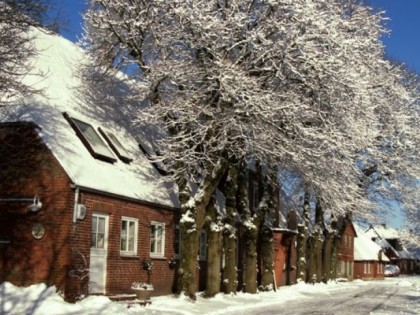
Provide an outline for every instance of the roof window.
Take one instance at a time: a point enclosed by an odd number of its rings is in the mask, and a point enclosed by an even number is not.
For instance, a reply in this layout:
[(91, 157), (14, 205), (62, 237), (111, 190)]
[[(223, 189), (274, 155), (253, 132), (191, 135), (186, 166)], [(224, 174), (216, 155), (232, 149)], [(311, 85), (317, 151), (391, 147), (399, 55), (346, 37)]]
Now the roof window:
[(126, 163), (130, 163), (133, 159), (129, 158), (129, 155), (121, 143), (114, 134), (108, 131), (103, 130), (100, 126), (98, 129), (100, 133), (106, 141), (111, 148), (113, 150), (120, 160)]
[(159, 173), (164, 176), (168, 175), (169, 173), (164, 161), (159, 160), (159, 154), (157, 154), (155, 150), (149, 145), (148, 145), (143, 141), (138, 144), (140, 148)]
[(111, 150), (107, 146), (106, 144), (95, 130), (90, 124), (84, 122), (69, 116), (67, 113), (63, 113), (64, 116), (68, 121), (75, 131), (77, 135), (88, 150), (94, 158), (102, 160), (111, 163), (113, 163), (117, 161)]

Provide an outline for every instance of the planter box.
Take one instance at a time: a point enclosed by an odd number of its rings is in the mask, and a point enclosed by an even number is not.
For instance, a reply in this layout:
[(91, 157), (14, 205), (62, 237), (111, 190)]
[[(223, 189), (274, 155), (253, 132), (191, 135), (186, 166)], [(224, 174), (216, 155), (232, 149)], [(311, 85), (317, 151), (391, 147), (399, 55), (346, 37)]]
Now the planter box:
[(146, 302), (150, 302), (150, 298), (153, 292), (153, 290), (137, 289), (132, 289), (132, 290), (136, 295), (138, 300)]

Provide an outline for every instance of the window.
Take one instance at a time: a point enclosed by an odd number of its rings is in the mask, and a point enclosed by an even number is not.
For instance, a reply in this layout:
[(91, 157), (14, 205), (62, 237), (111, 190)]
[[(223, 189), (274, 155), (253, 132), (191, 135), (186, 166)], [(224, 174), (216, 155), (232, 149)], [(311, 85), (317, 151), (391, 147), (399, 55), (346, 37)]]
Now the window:
[[(206, 260), (207, 256), (207, 232), (202, 230), (200, 234), (199, 241), (199, 248), (197, 258), (199, 260)], [(181, 231), (179, 226), (175, 226), (175, 239), (174, 244), (175, 258), (180, 258), (181, 252)]]
[(126, 217), (122, 217), (121, 222), (121, 228), (120, 251), (120, 255), (137, 255), (137, 243), (138, 223), (138, 219)]
[(201, 260), (206, 260), (207, 242), (207, 236), (206, 231), (201, 231), (199, 239), (199, 246), (198, 259)]
[(366, 262), (364, 264), (364, 273), (366, 274), (370, 274), (371, 272), (371, 268), (370, 263)]
[(94, 248), (105, 249), (105, 245), (106, 239), (105, 241), (106, 229), (106, 218), (102, 216), (98, 215), (94, 215), (92, 218), (91, 240), (91, 247)]
[(148, 143), (149, 142), (143, 140), (143, 141), (139, 143), (139, 146), (142, 151), (161, 175), (165, 176), (169, 174), (168, 168), (165, 163), (165, 161), (159, 160), (159, 158), (160, 154), (156, 152), (152, 145)]
[(106, 131), (99, 127), (98, 129), (100, 133), (106, 141), (111, 148), (113, 150), (120, 160), (126, 163), (130, 163), (132, 160), (129, 156), (129, 155), (121, 143), (116, 137), (113, 133)]
[(74, 118), (70, 117), (67, 113), (63, 113), (64, 116), (68, 121), (73, 128), (80, 139), (90, 153), (95, 158), (108, 162), (113, 163), (117, 161), (111, 151), (99, 135), (91, 125)]
[(160, 223), (152, 222), (151, 228), (150, 251), (151, 256), (159, 257), (163, 257), (164, 255), (164, 247), (165, 229), (165, 225), (164, 223)]

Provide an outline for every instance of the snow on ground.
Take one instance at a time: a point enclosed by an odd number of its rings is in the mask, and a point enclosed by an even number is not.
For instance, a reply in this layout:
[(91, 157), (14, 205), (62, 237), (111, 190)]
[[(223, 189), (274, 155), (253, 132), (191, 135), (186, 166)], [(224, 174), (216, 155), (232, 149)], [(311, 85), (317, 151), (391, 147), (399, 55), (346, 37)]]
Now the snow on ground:
[[(60, 315), (79, 314), (83, 315), (110, 314), (124, 315), (129, 314), (180, 314), (184, 315), (207, 314), (215, 315), (230, 314), (237, 314), (245, 309), (248, 311), (276, 305), (281, 305), (287, 302), (324, 296), (332, 296), (335, 292), (349, 290), (356, 290), (370, 283), (359, 280), (351, 282), (331, 282), (327, 284), (318, 284), (312, 285), (300, 283), (296, 285), (281, 287), (275, 292), (265, 292), (253, 295), (242, 293), (235, 295), (228, 295), (220, 294), (210, 300), (200, 297), (194, 302), (188, 301), (185, 297), (179, 298), (171, 296), (152, 297), (152, 304), (145, 307), (137, 305), (128, 308), (126, 304), (119, 302), (112, 302), (105, 296), (91, 296), (75, 304), (66, 303), (53, 287), (47, 287), (43, 284), (34, 285), (26, 288), (17, 287), (9, 283), (0, 284), (0, 315), (19, 314), (28, 314), (38, 315), (51, 314)], [(382, 281), (376, 281), (375, 284), (387, 284), (405, 287), (420, 300), (420, 276), (386, 279)]]

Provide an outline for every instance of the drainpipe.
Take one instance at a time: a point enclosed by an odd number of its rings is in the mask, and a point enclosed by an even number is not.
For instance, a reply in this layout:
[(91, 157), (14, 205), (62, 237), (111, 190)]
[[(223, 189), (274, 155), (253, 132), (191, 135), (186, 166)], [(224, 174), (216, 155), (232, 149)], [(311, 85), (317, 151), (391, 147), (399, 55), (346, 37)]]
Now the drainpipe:
[(79, 188), (77, 186), (73, 186), (75, 187), (75, 197), (74, 201), (73, 218), (73, 224), (76, 224), (77, 220), (77, 210), (79, 198)]

